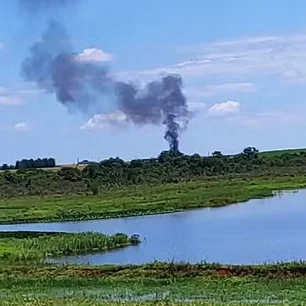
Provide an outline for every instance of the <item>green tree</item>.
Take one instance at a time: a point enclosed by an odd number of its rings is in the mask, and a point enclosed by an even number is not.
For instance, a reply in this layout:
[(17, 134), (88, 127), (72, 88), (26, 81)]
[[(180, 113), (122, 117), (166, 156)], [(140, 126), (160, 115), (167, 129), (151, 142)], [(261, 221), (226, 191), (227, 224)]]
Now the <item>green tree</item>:
[(214, 151), (212, 154), (213, 157), (218, 157), (219, 158), (223, 156), (221, 152), (222, 151)]

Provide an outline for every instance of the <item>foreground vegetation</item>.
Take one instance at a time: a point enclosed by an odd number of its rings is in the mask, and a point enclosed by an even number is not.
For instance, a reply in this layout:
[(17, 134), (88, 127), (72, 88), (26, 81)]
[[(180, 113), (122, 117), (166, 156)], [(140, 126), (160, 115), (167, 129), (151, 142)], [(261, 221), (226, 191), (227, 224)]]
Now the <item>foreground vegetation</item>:
[[(235, 306), (245, 306), (249, 305), (260, 306), (275, 305), (279, 305), (279, 302), (249, 302), (251, 303), (245, 302), (231, 302), (230, 304), (226, 302), (215, 302), (193, 301), (189, 301), (185, 302), (179, 301), (174, 302), (166, 301), (137, 302), (97, 302), (91, 302), (85, 299), (83, 300), (76, 301), (72, 299), (58, 299), (54, 300), (40, 299), (30, 298), (28, 299), (25, 298), (21, 299), (15, 299), (8, 301), (3, 301), (0, 305), (7, 306), (9, 305), (14, 306), (24, 305), (27, 306), (31, 305), (32, 306), (90, 306), (128, 306), (226, 306), (230, 305)], [(282, 303), (283, 306), (290, 305), (297, 305), (301, 306), (306, 305), (306, 303)]]
[(250, 278), (255, 279), (298, 279), (302, 280), (306, 279), (306, 262), (298, 262), (271, 264), (255, 265), (227, 265), (227, 266), (215, 263), (203, 263), (195, 264), (167, 262), (169, 263), (156, 262), (140, 265), (108, 265), (96, 266), (70, 265), (56, 266), (51, 264), (33, 263), (33, 265), (28, 265), (22, 262), (12, 264), (8, 261), (0, 261), (0, 280), (21, 281), (27, 281), (39, 278), (45, 279), (60, 280), (81, 279), (86, 282), (92, 279), (123, 280), (127, 279), (142, 280), (146, 281), (151, 280), (163, 280), (171, 282), (172, 280), (181, 279), (200, 278), (207, 279), (214, 278), (223, 280), (226, 279), (235, 279), (240, 278), (245, 281)]
[[(91, 302), (85, 299), (83, 300), (76, 301), (72, 299), (58, 299), (54, 300), (40, 299), (30, 298), (28, 299), (25, 298), (21, 299), (12, 299), (14, 300), (0, 302), (0, 305), (7, 306), (17, 306), (21, 305), (30, 306), (69, 306), (110, 306), (226, 306), (230, 305), (235, 306), (245, 306), (252, 305), (256, 306), (279, 305), (279, 302), (269, 302), (271, 301), (263, 302), (258, 302), (254, 301), (250, 302), (215, 302), (193, 301), (189, 301), (184, 302), (180, 301), (173, 302), (167, 301), (136, 302), (101, 302), (97, 301), (95, 302)], [(287, 303), (286, 302), (280, 304), (286, 306), (293, 305), (297, 305), (301, 306), (306, 305), (304, 302), (298, 303)]]
[[(282, 264), (255, 266), (224, 266), (216, 264), (157, 263), (135, 266), (131, 265), (123, 266), (58, 266), (37, 261), (28, 261), (26, 257), (10, 257), (4, 258), (0, 256), (0, 305), (34, 305), (38, 306), (57, 305), (106, 305), (113, 306), (118, 305), (145, 306), (158, 305), (179, 306), (188, 305), (203, 306), (212, 305), (216, 306), (227, 305), (302, 305), (306, 299), (306, 263), (300, 262)], [(33, 258), (42, 258), (48, 255), (75, 254), (81, 250), (91, 252), (97, 247), (102, 247), (108, 244), (108, 249), (125, 244), (134, 242), (123, 234), (107, 237), (101, 234), (89, 233), (81, 234), (26, 232), (1, 232), (0, 237), (0, 253), (10, 245), (13, 254), (22, 253), (22, 244), (26, 250), (35, 250)]]
[(0, 232), (0, 260), (5, 260), (8, 262), (42, 260), (48, 257), (55, 257), (67, 255), (75, 255), (106, 251), (122, 247), (133, 244), (138, 244), (139, 240), (134, 237), (130, 238), (126, 235), (120, 233), (110, 236), (99, 233), (94, 233), (90, 232), (86, 233), (79, 233), (75, 234), (71, 233), (32, 232), (31, 232)]
[(160, 305), (181, 305), (185, 302), (193, 301), (194, 305), (251, 305), (302, 305), (306, 299), (306, 263), (297, 263), (267, 266), (229, 267), (203, 264), (199, 265), (154, 263), (154, 264), (139, 266), (71, 267), (37, 266), (30, 267), (18, 266), (0, 268), (0, 293), (6, 305), (25, 305), (26, 301), (31, 305), (105, 305), (104, 303), (111, 305), (119, 305), (125, 302), (129, 302), (133, 305), (154, 305), (159, 301)]
[(107, 191), (100, 195), (94, 196), (85, 196), (81, 195), (63, 196), (28, 197), (7, 199), (0, 199), (0, 223), (37, 222), (93, 219), (162, 213), (205, 207), (216, 207), (249, 200), (250, 199), (266, 197), (272, 196), (275, 190), (306, 188), (306, 177), (302, 175), (300, 176), (272, 177), (246, 178), (232, 178), (206, 179), (172, 184), (148, 186), (131, 186)]

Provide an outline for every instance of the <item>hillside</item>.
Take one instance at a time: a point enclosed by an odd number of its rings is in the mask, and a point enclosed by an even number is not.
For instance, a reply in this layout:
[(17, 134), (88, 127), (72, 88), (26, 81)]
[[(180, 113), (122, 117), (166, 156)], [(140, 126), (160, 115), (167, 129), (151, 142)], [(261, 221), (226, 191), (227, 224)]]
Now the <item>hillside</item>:
[(306, 154), (306, 148), (297, 148), (295, 149), (282, 149), (278, 150), (264, 151), (259, 153), (260, 156), (265, 157), (272, 157), (281, 156), (285, 154), (300, 154), (301, 152), (305, 152)]

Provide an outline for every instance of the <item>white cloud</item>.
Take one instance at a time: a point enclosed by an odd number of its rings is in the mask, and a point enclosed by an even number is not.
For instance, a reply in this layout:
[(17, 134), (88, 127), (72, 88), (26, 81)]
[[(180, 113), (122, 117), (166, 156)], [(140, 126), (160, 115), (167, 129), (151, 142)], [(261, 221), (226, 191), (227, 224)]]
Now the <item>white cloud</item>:
[(121, 124), (127, 122), (127, 118), (125, 114), (121, 112), (117, 111), (119, 112), (115, 112), (104, 114), (98, 114), (94, 115), (90, 120), (83, 125), (82, 124), (81, 129), (97, 129), (104, 128), (104, 127), (116, 124)]
[(16, 123), (14, 126), (14, 128), (15, 130), (20, 132), (24, 132), (29, 130), (29, 126), (27, 122), (19, 122), (21, 123)]
[(26, 83), (24, 84), (20, 84), (16, 86), (13, 87), (15, 88), (8, 88), (0, 87), (0, 105), (10, 106), (14, 106), (22, 104), (28, 99), (39, 94), (44, 93), (44, 91), (43, 90), (36, 87), (36, 84), (32, 83)]
[(6, 96), (0, 96), (0, 105), (5, 105), (9, 106), (18, 105), (22, 104), (23, 101), (22, 100), (20, 97)]
[(86, 49), (82, 52), (78, 54), (75, 58), (79, 61), (86, 61), (101, 62), (108, 61), (112, 60), (112, 55), (103, 51), (103, 50), (95, 48), (90, 48)]
[(245, 93), (256, 92), (256, 86), (251, 83), (247, 82), (244, 82), (240, 83), (227, 83), (210, 85), (202, 87), (192, 88), (188, 88), (186, 89), (187, 95), (192, 97), (193, 98), (199, 98), (218, 95), (226, 93)]
[(306, 77), (306, 34), (300, 34), (298, 35), (268, 36), (243, 38), (239, 40), (214, 42), (186, 49), (186, 54), (188, 51), (188, 58), (184, 61), (171, 66), (136, 72), (134, 74), (128, 73), (123, 74), (133, 77), (153, 78), (160, 74), (171, 73), (178, 73), (186, 77), (196, 77), (220, 75), (225, 76), (273, 75), (283, 78), (292, 77), (300, 78), (302, 76)]
[(211, 115), (221, 115), (237, 113), (240, 111), (240, 104), (239, 102), (231, 101), (227, 101), (225, 102), (217, 103), (213, 105), (208, 109), (208, 113)]
[(15, 94), (4, 88), (1, 88), (0, 86), (0, 105), (4, 105), (9, 106), (19, 105), (23, 103), (23, 101), (22, 97), (17, 94)]

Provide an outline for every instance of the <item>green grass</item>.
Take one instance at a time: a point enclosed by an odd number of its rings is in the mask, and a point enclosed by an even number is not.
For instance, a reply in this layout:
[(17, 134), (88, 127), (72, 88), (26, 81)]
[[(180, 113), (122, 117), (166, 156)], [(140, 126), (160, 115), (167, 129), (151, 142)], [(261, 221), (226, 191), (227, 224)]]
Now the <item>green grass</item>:
[[(77, 301), (73, 299), (55, 299), (50, 300), (46, 299), (27, 298), (17, 299), (19, 298), (8, 301), (4, 301), (0, 302), (0, 305), (7, 306), (18, 306), (22, 305), (29, 306), (89, 306), (151, 306), (230, 306), (244, 306), (251, 305), (256, 306), (279, 305), (279, 303), (267, 302), (241, 302), (228, 303), (218, 302), (190, 301), (185, 302), (181, 301), (172, 302), (166, 301), (137, 302), (98, 302), (100, 301), (92, 302), (85, 299)], [(306, 301), (305, 303), (291, 304), (293, 303), (282, 303), (283, 306), (290, 305), (297, 305), (301, 306), (306, 305)]]
[[(216, 265), (186, 265), (160, 264), (123, 267), (34, 267), (15, 267), (11, 269), (11, 273), (6, 273), (2, 267), (0, 277), (0, 294), (4, 301), (10, 302), (17, 301), (22, 305), (25, 300), (35, 303), (31, 305), (66, 305), (69, 301), (68, 305), (79, 305), (76, 303), (86, 303), (83, 305), (103, 305), (107, 302), (114, 306), (116, 301), (127, 301), (131, 303), (146, 301), (148, 306), (152, 302), (158, 300), (162, 303), (168, 302), (173, 306), (175, 301), (180, 304), (184, 301), (197, 301), (203, 305), (274, 305), (278, 304), (287, 305), (302, 305), (306, 300), (306, 273), (302, 276), (292, 275), (273, 277), (275, 271), (281, 272), (287, 270), (293, 272), (298, 269), (306, 269), (306, 264), (298, 263), (287, 265), (264, 266), (258, 267), (230, 267), (234, 271), (244, 271), (246, 274), (237, 275), (219, 276), (217, 272), (220, 266)], [(252, 273), (255, 271), (266, 271), (263, 275)], [(191, 271), (201, 271), (203, 272), (192, 275)], [(160, 274), (161, 270), (168, 271), (168, 274)]]
[(300, 154), (302, 152), (306, 153), (306, 148), (298, 148), (296, 149), (284, 149), (280, 150), (264, 151), (259, 153), (260, 156), (265, 157), (279, 157), (285, 154)]
[(85, 254), (110, 250), (123, 247), (132, 244), (132, 240), (125, 234), (118, 234), (109, 236), (99, 233), (94, 233), (90, 232), (86, 233), (44, 233), (26, 232), (28, 233), (8, 232), (9, 233), (2, 232), (0, 235), (0, 260), (5, 260), (9, 262), (37, 260), (41, 260), (50, 257), (55, 257), (67, 255), (72, 255)]
[(121, 279), (169, 279), (199, 277), (214, 277), (222, 275), (232, 278), (243, 278), (247, 277), (256, 278), (282, 279), (301, 278), (306, 278), (306, 262), (296, 262), (254, 266), (250, 265), (240, 266), (223, 266), (219, 264), (211, 264), (205, 263), (199, 264), (177, 263), (170, 263), (154, 262), (149, 264), (139, 265), (129, 265), (123, 266), (111, 265), (93, 266), (71, 265), (55, 266), (51, 264), (34, 263), (30, 265), (23, 262), (10, 264), (10, 262), (0, 261), (0, 279), (22, 279), (33, 280), (37, 278), (49, 279), (50, 278), (54, 279), (59, 278), (68, 280), (75, 277), (82, 279), (102, 278)]
[(80, 220), (117, 217), (164, 213), (204, 207), (217, 207), (245, 201), (256, 198), (270, 197), (275, 190), (306, 188), (306, 176), (287, 176), (285, 177), (249, 178), (243, 178), (227, 179), (223, 178), (206, 180), (191, 181), (182, 183), (151, 186), (133, 186), (105, 192), (101, 195), (97, 196), (86, 196), (82, 195), (64, 196), (26, 197), (0, 200), (0, 224), (27, 222), (34, 222)]

